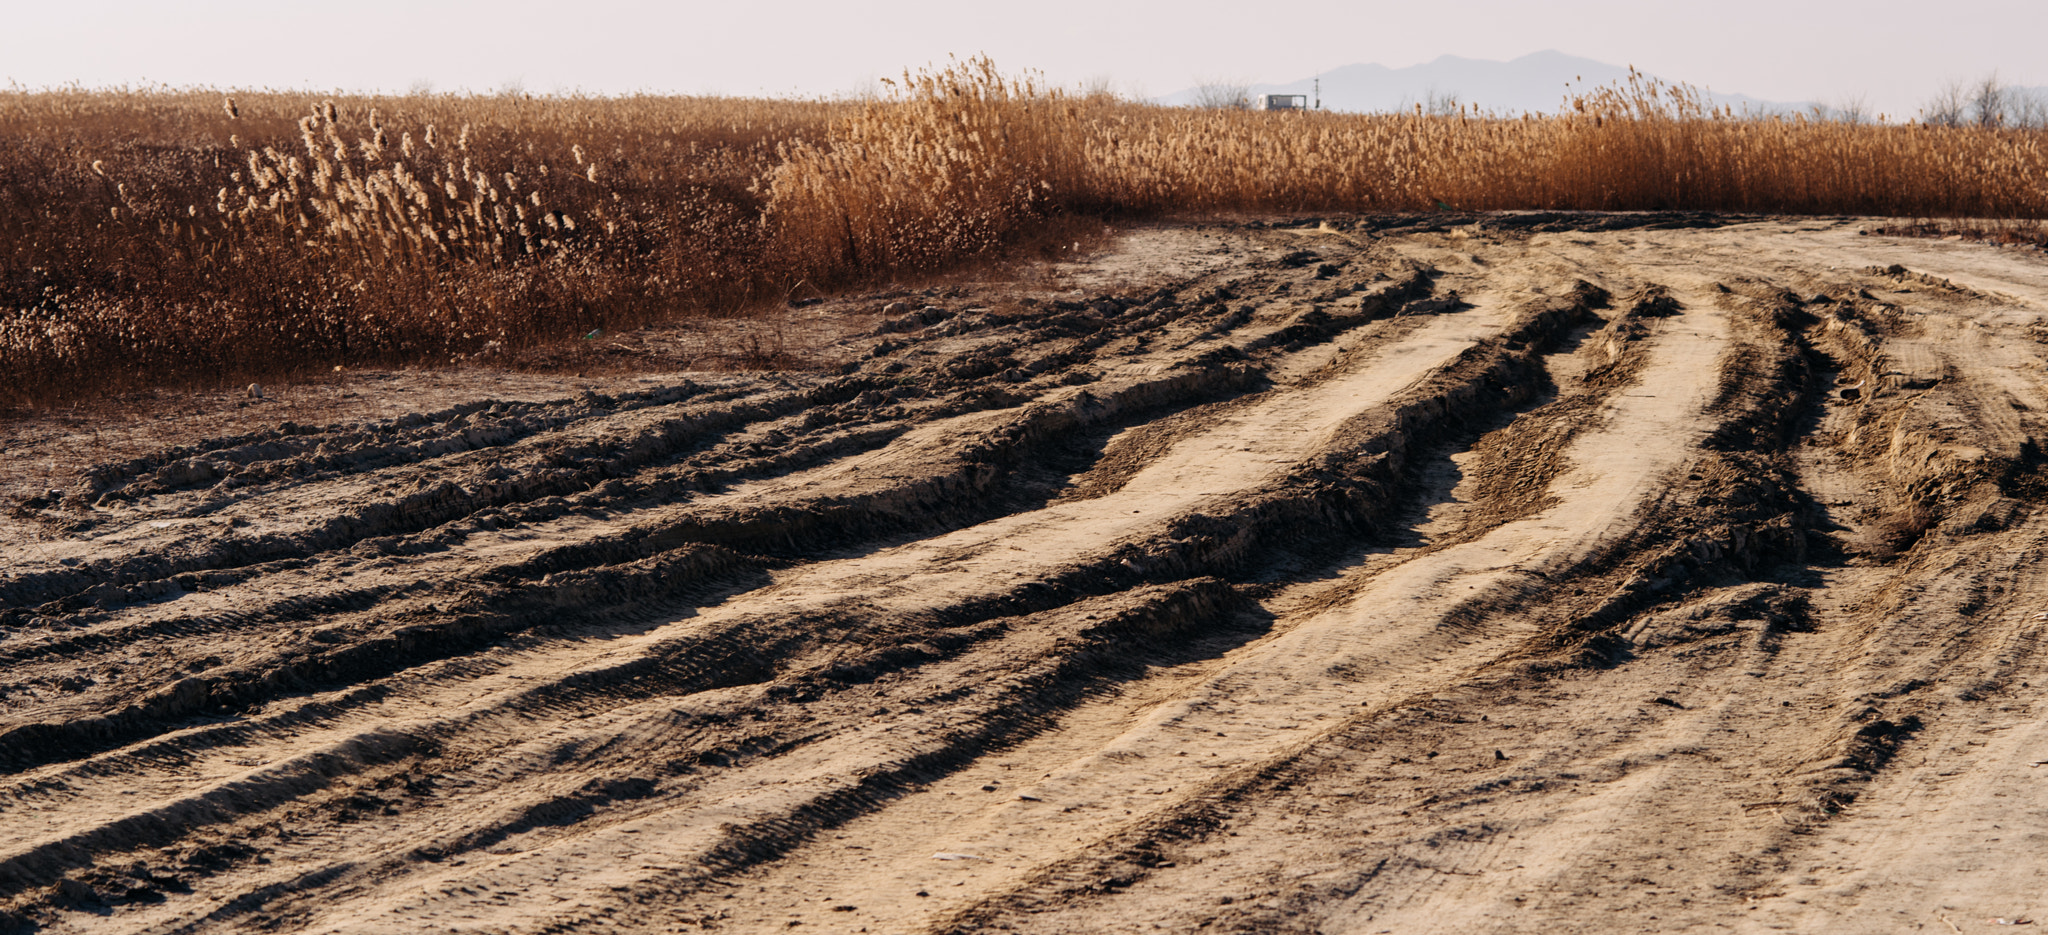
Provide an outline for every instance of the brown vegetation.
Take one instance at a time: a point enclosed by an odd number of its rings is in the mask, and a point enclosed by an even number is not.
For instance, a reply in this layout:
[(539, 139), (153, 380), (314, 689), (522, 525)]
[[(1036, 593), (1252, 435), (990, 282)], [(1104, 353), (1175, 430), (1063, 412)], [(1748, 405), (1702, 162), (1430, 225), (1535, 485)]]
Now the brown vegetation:
[(1872, 232), (1886, 235), (1976, 241), (2024, 249), (2048, 250), (2048, 223), (2039, 220), (2020, 219), (1944, 218), (1940, 219), (1918, 219), (1879, 226)]
[(2048, 159), (2041, 132), (2001, 126), (1884, 126), (1716, 113), (1689, 91), (1642, 81), (1584, 96), (1559, 117), (1295, 114), (1163, 108), (1049, 92), (977, 61), (908, 78), (891, 100), (857, 103), (654, 97), (537, 99), (519, 95), (308, 98), (280, 93), (35, 91), (0, 95), (0, 227), (0, 400), (19, 405), (129, 385), (216, 382), (348, 366), (448, 360), (681, 316), (736, 313), (822, 289), (930, 272), (1005, 249), (1062, 217), (1187, 212), (1556, 209), (1652, 209), (2048, 218)]

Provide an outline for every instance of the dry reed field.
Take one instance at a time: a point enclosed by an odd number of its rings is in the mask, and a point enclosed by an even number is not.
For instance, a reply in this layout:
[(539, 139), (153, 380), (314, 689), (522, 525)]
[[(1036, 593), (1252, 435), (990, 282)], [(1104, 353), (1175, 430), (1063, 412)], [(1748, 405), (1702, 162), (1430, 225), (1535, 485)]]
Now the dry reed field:
[(1982, 127), (1890, 126), (1742, 116), (1703, 107), (1695, 93), (1643, 80), (1582, 95), (1562, 117), (1282, 114), (1161, 108), (1048, 90), (976, 60), (906, 77), (890, 98), (869, 103), (658, 97), (609, 98), (428, 95), (318, 99), (287, 93), (62, 90), (0, 93), (0, 379), (0, 403), (35, 404), (147, 385), (212, 384), (368, 365), (429, 364), (689, 316), (732, 315), (825, 290), (927, 274), (996, 254), (1071, 218), (1270, 211), (1659, 210), (2048, 218), (2048, 159), (2041, 131)]

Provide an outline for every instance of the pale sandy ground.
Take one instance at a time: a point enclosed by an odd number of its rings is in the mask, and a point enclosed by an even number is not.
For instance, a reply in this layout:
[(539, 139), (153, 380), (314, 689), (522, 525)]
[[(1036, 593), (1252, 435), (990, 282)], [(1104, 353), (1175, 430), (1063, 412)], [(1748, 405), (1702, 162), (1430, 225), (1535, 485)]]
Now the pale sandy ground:
[[(1330, 226), (1165, 225), (1126, 232), (1079, 261), (929, 297), (935, 317), (873, 335), (876, 299), (844, 300), (806, 338), (846, 373), (361, 374), (352, 387), (276, 387), (266, 410), (218, 393), (85, 424), (65, 413), (9, 425), (11, 506), (51, 486), (66, 499), (16, 511), (0, 541), (0, 909), (32, 931), (1298, 931), (1303, 932), (1992, 931), (2042, 912), (2048, 761), (2043, 424), (2048, 265), (2038, 253), (1860, 235), (1859, 220), (1752, 220), (1715, 227), (1433, 222), (1434, 230), (1333, 218)], [(278, 415), (315, 428), (199, 447), (80, 483), (82, 465), (274, 426)], [(210, 432), (179, 434), (203, 403)]]

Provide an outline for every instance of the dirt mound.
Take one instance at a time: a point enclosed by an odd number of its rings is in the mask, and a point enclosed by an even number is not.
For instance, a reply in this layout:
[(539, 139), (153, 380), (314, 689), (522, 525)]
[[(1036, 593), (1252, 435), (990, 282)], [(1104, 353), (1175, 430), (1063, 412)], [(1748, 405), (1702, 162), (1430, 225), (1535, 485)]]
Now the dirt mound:
[[(2030, 916), (2042, 884), (2024, 826), (2048, 806), (2028, 765), (2048, 758), (2043, 672), (2042, 351), (2031, 329), (2048, 300), (2048, 266), (2010, 253), (1864, 236), (1845, 221), (1564, 214), (1323, 219), (1139, 230), (1095, 258), (897, 306), (831, 372), (665, 379), (315, 424), (260, 425), (81, 467), (67, 487), (17, 496), (0, 560), (0, 925), (35, 931), (779, 931), (800, 925), (836, 931), (1638, 931), (1710, 926), (1846, 931)], [(10, 428), (19, 449), (42, 458), (35, 423)]]

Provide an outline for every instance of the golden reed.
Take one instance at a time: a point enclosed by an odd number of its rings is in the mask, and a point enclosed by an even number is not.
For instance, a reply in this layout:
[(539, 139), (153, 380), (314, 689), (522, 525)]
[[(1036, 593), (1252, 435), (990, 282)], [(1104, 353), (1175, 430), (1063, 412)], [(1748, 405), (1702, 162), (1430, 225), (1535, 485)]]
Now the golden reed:
[(308, 101), (290, 93), (158, 91), (0, 91), (0, 404), (38, 404), (131, 386), (232, 384), (342, 366), (440, 362), (494, 342), (509, 349), (689, 315), (746, 314), (804, 284), (831, 289), (920, 275), (999, 253), (1072, 216), (1139, 217), (1187, 213), (1545, 209), (1662, 210), (1992, 218), (2048, 218), (2048, 137), (2038, 130), (1841, 123), (1717, 112), (1692, 91), (1639, 79), (1577, 97), (1560, 116), (1284, 113), (1166, 108), (1050, 90), (977, 59), (906, 76), (887, 99), (859, 102), (673, 97), (391, 96)]

